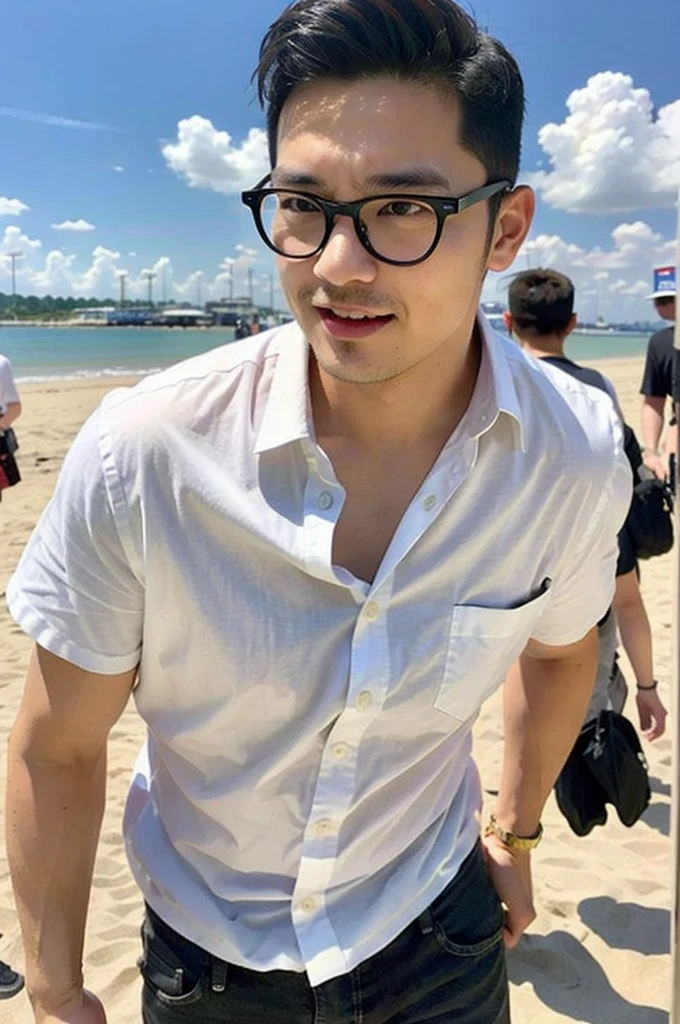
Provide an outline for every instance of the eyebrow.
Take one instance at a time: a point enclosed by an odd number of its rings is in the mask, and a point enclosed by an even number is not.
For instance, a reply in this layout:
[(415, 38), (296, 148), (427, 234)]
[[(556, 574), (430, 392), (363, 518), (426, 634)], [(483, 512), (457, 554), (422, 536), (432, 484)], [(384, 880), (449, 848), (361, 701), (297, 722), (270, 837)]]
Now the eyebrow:
[[(370, 189), (383, 189), (440, 188), (450, 191), (452, 186), (446, 176), (432, 167), (412, 167), (406, 170), (370, 175), (365, 182), (366, 187)], [(317, 188), (327, 190), (327, 183), (316, 175), (277, 167), (272, 174), (273, 187), (286, 188)]]

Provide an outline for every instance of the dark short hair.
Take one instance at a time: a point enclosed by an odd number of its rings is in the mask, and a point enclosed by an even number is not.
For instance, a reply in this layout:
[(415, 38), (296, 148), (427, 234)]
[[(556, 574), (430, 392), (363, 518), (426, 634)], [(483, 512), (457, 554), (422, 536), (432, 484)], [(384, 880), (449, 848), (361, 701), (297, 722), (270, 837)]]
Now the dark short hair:
[(256, 72), (259, 99), (266, 113), (270, 159), (275, 166), (279, 120), (286, 101), (297, 86), (324, 78), (350, 82), (382, 75), (442, 88), (457, 98), (461, 112), (461, 145), (484, 165), (489, 183), (506, 179), (515, 184), (519, 168), (524, 107), (523, 79), (513, 55), (497, 40), (481, 31), (471, 16), (452, 0), (294, 0), (270, 27), (263, 40)]
[(574, 298), (574, 287), (572, 281), (562, 273), (551, 269), (536, 268), (520, 272), (513, 278), (508, 291), (508, 308), (515, 324), (519, 330), (533, 335), (542, 336), (566, 330), (573, 314)]

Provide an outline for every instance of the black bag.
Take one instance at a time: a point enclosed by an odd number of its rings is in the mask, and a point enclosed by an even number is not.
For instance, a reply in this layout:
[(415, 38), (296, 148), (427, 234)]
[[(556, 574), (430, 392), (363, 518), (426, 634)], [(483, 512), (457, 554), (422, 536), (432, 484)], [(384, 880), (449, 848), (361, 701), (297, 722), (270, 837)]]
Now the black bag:
[(624, 446), (633, 474), (635, 484), (630, 508), (625, 524), (637, 559), (647, 559), (665, 554), (672, 549), (674, 536), (672, 519), (673, 507), (673, 494), (668, 483), (655, 479), (641, 479), (639, 472), (643, 462), (641, 449), (633, 430), (628, 425), (624, 425)]
[(646, 559), (665, 554), (670, 551), (673, 545), (674, 535), (672, 518), (673, 506), (673, 497), (669, 486), (666, 482), (655, 478), (641, 481), (634, 488), (633, 497), (626, 525), (638, 559)]
[(636, 730), (629, 720), (614, 711), (606, 710), (584, 726), (555, 785), (555, 793), (558, 806), (576, 835), (585, 836), (597, 825), (603, 825), (607, 819), (606, 803), (614, 806), (622, 823), (629, 828), (637, 822), (649, 804), (651, 797), (647, 765)]
[(0, 431), (0, 491), (13, 486), (20, 482), (21, 478), (17, 464), (13, 454), (10, 450), (6, 434)]

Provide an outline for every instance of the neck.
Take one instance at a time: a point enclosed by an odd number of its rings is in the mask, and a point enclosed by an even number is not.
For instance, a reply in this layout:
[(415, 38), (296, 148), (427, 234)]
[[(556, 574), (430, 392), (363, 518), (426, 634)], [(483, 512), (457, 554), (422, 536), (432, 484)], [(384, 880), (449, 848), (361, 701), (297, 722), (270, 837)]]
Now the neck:
[(530, 354), (538, 358), (545, 357), (565, 357), (564, 342), (565, 339), (555, 334), (536, 337), (529, 337), (525, 338), (518, 336), (523, 349)]
[(340, 380), (327, 374), (314, 358), (310, 357), (310, 390), (316, 430), (319, 440), (330, 438), (353, 442), (365, 451), (376, 455), (393, 453), (435, 439), (445, 442), (461, 420), (469, 404), (477, 378), (481, 357), (481, 339), (474, 325), (467, 345), (454, 355), (447, 345), (399, 377), (381, 383), (359, 384)]

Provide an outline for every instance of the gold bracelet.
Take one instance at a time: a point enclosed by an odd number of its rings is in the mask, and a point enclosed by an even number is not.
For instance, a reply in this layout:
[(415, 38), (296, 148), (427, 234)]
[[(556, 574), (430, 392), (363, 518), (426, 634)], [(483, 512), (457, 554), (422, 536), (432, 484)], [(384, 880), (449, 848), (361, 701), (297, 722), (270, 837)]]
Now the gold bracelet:
[(543, 835), (543, 827), (540, 822), (537, 829), (533, 836), (525, 837), (521, 837), (510, 831), (503, 829), (498, 823), (494, 814), (491, 814), (487, 825), (484, 830), (484, 836), (487, 837), (493, 835), (499, 839), (508, 848), (526, 852), (535, 849), (540, 842)]

